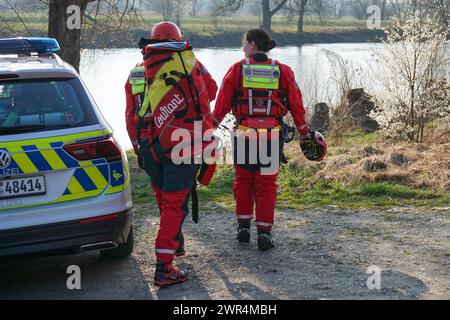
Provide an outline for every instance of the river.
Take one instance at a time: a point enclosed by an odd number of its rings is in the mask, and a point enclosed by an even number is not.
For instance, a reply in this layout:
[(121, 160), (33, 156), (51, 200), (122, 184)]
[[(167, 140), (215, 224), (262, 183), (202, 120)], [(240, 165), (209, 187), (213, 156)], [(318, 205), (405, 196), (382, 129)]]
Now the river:
[[(354, 86), (370, 89), (376, 82), (376, 73), (373, 72), (376, 58), (374, 52), (382, 48), (382, 44), (364, 43), (353, 43), (343, 44), (326, 44), (304, 45), (300, 47), (291, 46), (278, 48), (271, 51), (270, 56), (290, 66), (293, 70), (303, 95), (305, 106), (310, 107), (317, 102), (323, 102), (334, 103), (338, 97), (335, 79), (337, 74), (341, 73), (340, 68), (327, 58), (327, 52), (334, 52), (344, 59), (351, 69), (358, 70), (350, 77), (355, 81)], [(82, 54), (80, 72), (83, 79), (89, 88), (105, 118), (114, 129), (117, 139), (122, 146), (129, 149), (131, 145), (126, 130), (124, 113), (125, 103), (124, 86), (130, 71), (141, 59), (141, 52), (137, 49), (100, 49), (95, 50), (85, 50)], [(219, 85), (230, 66), (244, 57), (241, 49), (219, 49), (211, 48), (194, 50), (198, 59), (205, 65)]]

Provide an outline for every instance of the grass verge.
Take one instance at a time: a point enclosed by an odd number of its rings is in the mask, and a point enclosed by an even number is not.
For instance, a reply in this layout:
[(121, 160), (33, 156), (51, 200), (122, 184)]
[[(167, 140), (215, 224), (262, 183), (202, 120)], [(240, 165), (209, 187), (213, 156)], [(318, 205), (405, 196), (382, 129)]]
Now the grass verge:
[[(355, 209), (359, 208), (385, 210), (395, 207), (413, 207), (425, 209), (449, 207), (450, 202), (450, 193), (443, 191), (434, 191), (430, 189), (418, 189), (399, 184), (386, 182), (370, 182), (356, 179), (348, 182), (328, 181), (318, 177), (318, 172), (325, 169), (324, 165), (300, 165), (293, 160), (290, 164), (281, 168), (278, 181), (279, 185), (278, 201), (277, 206), (279, 210), (288, 209), (296, 210), (327, 209)], [(230, 211), (234, 211), (234, 200), (232, 190), (234, 175), (233, 165), (220, 165), (210, 186), (206, 188), (199, 188), (200, 209), (202, 213)], [(132, 181), (133, 199), (136, 204), (143, 204), (149, 201), (155, 203), (149, 187), (150, 181), (146, 174), (137, 168), (134, 155), (128, 154), (133, 174)], [(376, 140), (375, 136), (357, 137), (355, 132), (347, 136), (352, 138), (372, 142)]]

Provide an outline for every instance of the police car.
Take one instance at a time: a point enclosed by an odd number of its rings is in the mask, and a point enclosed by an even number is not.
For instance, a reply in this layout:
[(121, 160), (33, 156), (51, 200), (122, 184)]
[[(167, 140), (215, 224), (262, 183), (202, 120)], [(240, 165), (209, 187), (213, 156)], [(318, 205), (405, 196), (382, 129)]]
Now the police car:
[(76, 71), (55, 54), (60, 49), (57, 40), (46, 38), (19, 38), (15, 39), (0, 39), (0, 257), (39, 253), (76, 253), (95, 250), (100, 250), (103, 257), (120, 258), (129, 256), (133, 248), (133, 236), (131, 220), (132, 202), (130, 188), (130, 176), (126, 156), (114, 139), (113, 132), (102, 116)]

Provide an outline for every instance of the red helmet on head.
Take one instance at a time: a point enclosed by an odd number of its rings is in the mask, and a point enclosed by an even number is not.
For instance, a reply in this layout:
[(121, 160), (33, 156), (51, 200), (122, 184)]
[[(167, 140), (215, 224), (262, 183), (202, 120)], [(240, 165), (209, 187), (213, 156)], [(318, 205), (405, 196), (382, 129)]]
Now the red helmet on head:
[(179, 28), (177, 25), (173, 23), (168, 21), (164, 21), (159, 23), (154, 26), (151, 32), (151, 39), (158, 40), (166, 40), (179, 41), (183, 41), (183, 37)]

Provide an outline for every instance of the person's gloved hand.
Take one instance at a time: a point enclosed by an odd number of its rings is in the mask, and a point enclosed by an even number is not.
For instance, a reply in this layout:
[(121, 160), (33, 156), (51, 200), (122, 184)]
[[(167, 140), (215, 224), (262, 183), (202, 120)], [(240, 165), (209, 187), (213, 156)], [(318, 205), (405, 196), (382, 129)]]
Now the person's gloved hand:
[(137, 145), (133, 144), (133, 148), (135, 153), (137, 157), (137, 160), (139, 168), (144, 169), (144, 167), (145, 169), (144, 162), (139, 145)]
[(144, 169), (145, 169), (144, 161), (142, 155), (139, 153), (137, 156), (138, 164), (139, 168)]
[(300, 134), (300, 142), (308, 142), (312, 141), (311, 135), (311, 131), (309, 130), (308, 129), (307, 133), (303, 134)]

